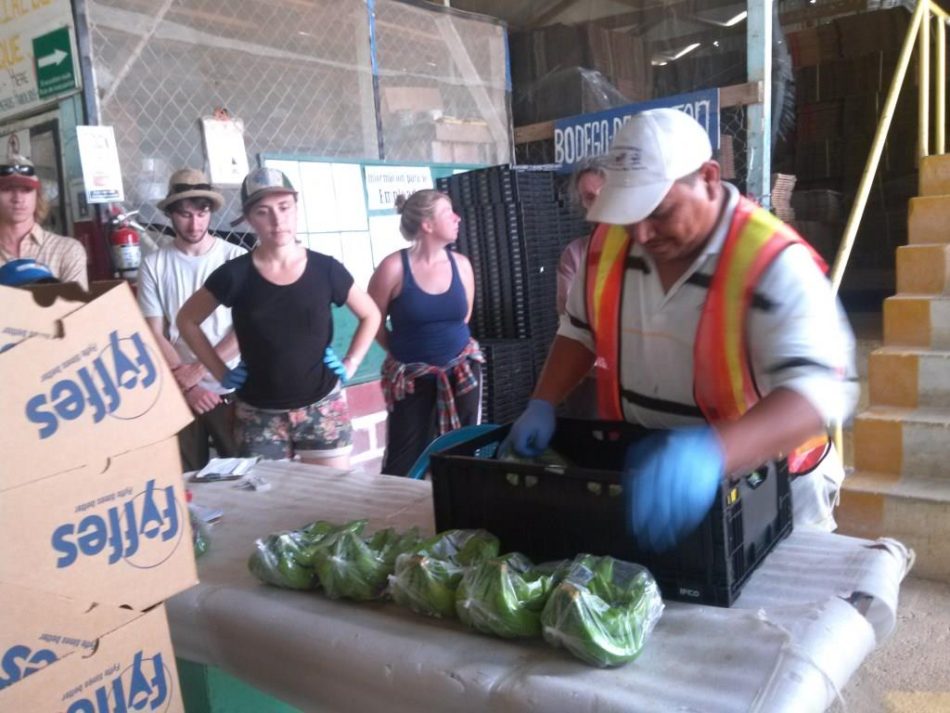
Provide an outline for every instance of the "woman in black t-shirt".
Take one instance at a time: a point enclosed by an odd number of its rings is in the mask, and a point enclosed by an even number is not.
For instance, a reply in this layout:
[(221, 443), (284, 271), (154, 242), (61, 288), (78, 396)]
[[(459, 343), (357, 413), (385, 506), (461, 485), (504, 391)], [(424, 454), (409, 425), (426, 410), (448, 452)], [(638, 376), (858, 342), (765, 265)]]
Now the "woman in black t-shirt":
[[(356, 371), (378, 328), (381, 316), (372, 299), (353, 283), (352, 275), (335, 259), (307, 249), (296, 241), (297, 195), (285, 174), (274, 169), (260, 168), (249, 173), (242, 185), (242, 215), (236, 222), (247, 219), (260, 241), (255, 251), (230, 261), (211, 273), (205, 285), (182, 306), (177, 321), (182, 336), (208, 371), (224, 385), (237, 389), (237, 435), (243, 455), (278, 459), (298, 456), (305, 462), (347, 468), (353, 441), (349, 413), (340, 385)], [(229, 371), (198, 326), (221, 304), (230, 307), (243, 364)], [(360, 322), (341, 363), (328, 350), (333, 338), (332, 311), (331, 305), (348, 305)]]

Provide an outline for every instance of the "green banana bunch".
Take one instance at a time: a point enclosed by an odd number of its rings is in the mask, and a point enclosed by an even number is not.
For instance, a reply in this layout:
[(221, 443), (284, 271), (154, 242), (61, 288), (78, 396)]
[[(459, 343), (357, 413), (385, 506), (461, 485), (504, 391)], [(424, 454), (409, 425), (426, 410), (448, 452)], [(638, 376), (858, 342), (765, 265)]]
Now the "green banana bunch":
[(269, 535), (256, 541), (255, 548), (248, 561), (248, 567), (252, 574), (265, 583), (284, 588), (305, 590), (317, 588), (318, 584), (315, 572), (308, 563), (304, 553), (307, 542), (301, 535), (300, 531), (288, 531)]
[(367, 520), (358, 520), (348, 523), (322, 538), (314, 547), (313, 560), (315, 569), (321, 585), (329, 598), (346, 598), (361, 601), (377, 599), (384, 595), (389, 575), (393, 572), (396, 558), (399, 554), (415, 548), (421, 539), (416, 528), (401, 534), (390, 528), (378, 531), (368, 538), (362, 536)]
[(541, 616), (543, 636), (553, 646), (562, 646), (587, 663), (601, 667), (616, 666), (629, 662), (638, 656), (663, 610), (663, 604), (655, 581), (649, 571), (641, 566), (604, 557), (581, 555), (575, 559), (565, 577), (554, 587)]
[(456, 591), (462, 578), (464, 568), (499, 555), (499, 542), (497, 538), (484, 530), (449, 530), (425, 541), (414, 550), (401, 554), (396, 558), (394, 575), (390, 578), (390, 593), (396, 603), (409, 608), (418, 613), (441, 618), (450, 618), (456, 615)]
[(519, 553), (511, 553), (475, 563), (465, 571), (456, 595), (456, 612), (460, 620), (472, 629), (506, 638), (529, 637), (541, 635), (541, 613), (556, 579), (555, 572), (534, 567), (530, 560)]

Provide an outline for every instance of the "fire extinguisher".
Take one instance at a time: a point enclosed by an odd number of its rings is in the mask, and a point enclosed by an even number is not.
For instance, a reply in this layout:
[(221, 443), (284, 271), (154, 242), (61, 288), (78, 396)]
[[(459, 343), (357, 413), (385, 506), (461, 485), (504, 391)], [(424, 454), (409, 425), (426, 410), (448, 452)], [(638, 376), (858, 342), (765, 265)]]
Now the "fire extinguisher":
[(133, 211), (126, 213), (119, 211), (114, 213), (109, 222), (108, 240), (113, 266), (118, 277), (132, 281), (136, 280), (138, 270), (141, 260), (141, 237), (139, 231), (132, 225), (132, 219), (139, 211)]

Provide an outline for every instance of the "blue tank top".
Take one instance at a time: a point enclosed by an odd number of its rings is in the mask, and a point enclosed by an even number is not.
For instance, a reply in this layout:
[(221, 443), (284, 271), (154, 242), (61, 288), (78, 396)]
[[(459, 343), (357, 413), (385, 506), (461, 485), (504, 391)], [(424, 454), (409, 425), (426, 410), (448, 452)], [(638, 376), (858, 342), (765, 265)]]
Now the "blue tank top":
[(408, 249), (402, 249), (401, 254), (403, 277), (401, 293), (390, 302), (389, 315), (391, 322), (391, 333), (389, 339), (390, 351), (393, 358), (401, 363), (424, 363), (436, 366), (444, 366), (458, 355), (470, 340), (469, 325), (464, 321), (468, 311), (468, 304), (464, 287), (452, 252), (447, 249), (452, 275), (450, 286), (444, 293), (434, 294), (423, 291), (414, 280), (409, 263)]

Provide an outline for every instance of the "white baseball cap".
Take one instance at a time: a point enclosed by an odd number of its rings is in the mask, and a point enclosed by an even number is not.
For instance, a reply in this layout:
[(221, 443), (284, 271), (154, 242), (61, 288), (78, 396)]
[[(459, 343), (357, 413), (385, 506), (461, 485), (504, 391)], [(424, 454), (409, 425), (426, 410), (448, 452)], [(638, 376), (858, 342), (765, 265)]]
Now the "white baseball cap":
[(664, 108), (645, 111), (630, 118), (615, 135), (610, 149), (601, 162), (606, 174), (605, 184), (586, 216), (589, 221), (619, 225), (629, 225), (643, 220), (653, 212), (667, 194), (675, 181), (692, 173), (712, 157), (712, 149), (706, 130), (689, 115), (677, 109)]

